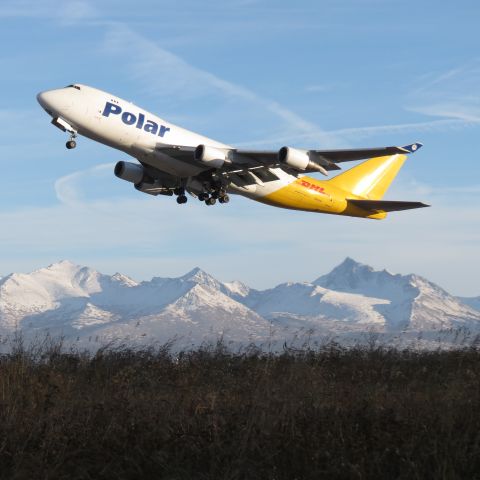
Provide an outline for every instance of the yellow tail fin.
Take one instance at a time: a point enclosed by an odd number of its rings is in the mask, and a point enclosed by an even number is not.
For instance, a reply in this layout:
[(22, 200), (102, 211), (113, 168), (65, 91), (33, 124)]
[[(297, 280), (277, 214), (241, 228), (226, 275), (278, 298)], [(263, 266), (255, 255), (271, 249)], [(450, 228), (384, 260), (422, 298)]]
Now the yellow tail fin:
[(373, 158), (366, 161), (327, 181), (338, 188), (357, 196), (374, 200), (381, 199), (385, 193), (407, 158), (405, 154), (395, 154), (395, 155)]

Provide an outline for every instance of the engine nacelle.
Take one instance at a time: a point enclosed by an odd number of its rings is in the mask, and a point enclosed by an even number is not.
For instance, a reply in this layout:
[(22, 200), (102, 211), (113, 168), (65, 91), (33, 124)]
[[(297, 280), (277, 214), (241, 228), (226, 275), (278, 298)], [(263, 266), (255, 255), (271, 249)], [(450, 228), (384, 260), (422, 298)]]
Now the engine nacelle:
[(141, 183), (145, 176), (145, 171), (142, 165), (132, 163), (123, 161), (119, 161), (115, 166), (114, 170), (114, 174), (119, 178), (132, 183), (136, 184)]
[(298, 150), (290, 147), (282, 147), (279, 151), (278, 157), (280, 163), (283, 163), (299, 171), (304, 171), (307, 169), (310, 159), (307, 151)]
[(294, 169), (302, 172), (307, 171), (317, 171), (325, 175), (329, 175), (325, 168), (321, 166), (318, 162), (312, 159), (309, 151), (305, 150), (300, 150), (289, 147), (282, 147), (279, 151), (278, 156), (279, 162), (285, 164)]
[(228, 151), (227, 151), (210, 146), (206, 145), (200, 145), (195, 149), (194, 156), (195, 160), (203, 163), (208, 166), (212, 168), (221, 168), (228, 159)]

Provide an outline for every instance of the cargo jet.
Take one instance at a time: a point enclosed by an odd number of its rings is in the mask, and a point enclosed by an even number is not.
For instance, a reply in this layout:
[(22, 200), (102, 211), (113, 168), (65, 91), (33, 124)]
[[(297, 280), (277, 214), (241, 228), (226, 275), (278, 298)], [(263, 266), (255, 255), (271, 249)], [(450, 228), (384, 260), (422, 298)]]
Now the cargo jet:
[[(113, 171), (117, 177), (133, 184), (138, 191), (152, 195), (176, 196), (177, 204), (187, 203), (187, 193), (208, 205), (228, 203), (230, 192), (273, 206), (290, 209), (377, 219), (385, 218), (388, 212), (429, 206), (419, 202), (382, 200), (383, 196), (409, 154), (419, 149), (423, 144), (415, 143), (407, 146), (340, 150), (307, 150), (285, 146), (276, 151), (240, 149), (215, 141), (172, 124), (129, 102), (106, 92), (81, 84), (74, 84), (66, 87), (42, 92), (37, 95), (38, 102), (52, 118), (52, 124), (70, 135), (65, 147), (69, 149), (75, 148), (78, 134), (124, 152), (139, 162), (118, 161)], [(304, 174), (319, 172), (327, 176), (329, 171), (340, 170), (339, 163), (364, 159), (366, 161), (328, 180), (321, 181)]]

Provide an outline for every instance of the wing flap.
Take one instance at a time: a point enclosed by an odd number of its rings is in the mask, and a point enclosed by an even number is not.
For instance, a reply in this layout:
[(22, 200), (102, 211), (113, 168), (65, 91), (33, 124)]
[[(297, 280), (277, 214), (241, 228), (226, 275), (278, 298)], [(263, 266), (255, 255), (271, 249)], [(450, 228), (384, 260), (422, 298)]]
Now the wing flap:
[(351, 199), (347, 199), (348, 203), (368, 211), (377, 212), (386, 212), (399, 211), (418, 208), (429, 207), (430, 205), (425, 204), (421, 202), (401, 201), (373, 200)]

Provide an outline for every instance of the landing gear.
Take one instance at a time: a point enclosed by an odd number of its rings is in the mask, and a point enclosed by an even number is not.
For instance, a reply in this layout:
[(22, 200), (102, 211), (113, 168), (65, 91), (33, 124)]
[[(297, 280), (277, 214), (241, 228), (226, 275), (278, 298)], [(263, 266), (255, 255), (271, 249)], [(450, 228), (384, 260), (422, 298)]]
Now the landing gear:
[(209, 193), (203, 192), (198, 195), (198, 199), (205, 202), (207, 206), (208, 205), (212, 205), (216, 204), (217, 199), (221, 204), (225, 204), (229, 202), (229, 197), (224, 190), (214, 190)]
[(205, 202), (206, 205), (213, 205), (217, 203), (229, 203), (229, 198), (227, 194), (227, 190), (231, 182), (225, 172), (221, 173), (209, 171), (206, 171), (195, 177), (191, 177), (192, 181), (190, 184), (195, 192), (195, 194), (199, 201)]
[(69, 149), (74, 149), (76, 146), (76, 140), (75, 142), (76, 135), (75, 133), (71, 133), (69, 141), (66, 142), (66, 148)]
[(177, 195), (177, 199), (176, 200), (178, 204), (183, 204), (187, 203), (188, 200), (186, 195), (185, 194), (185, 187), (183, 186), (179, 187), (176, 187), (173, 191), (174, 194)]

